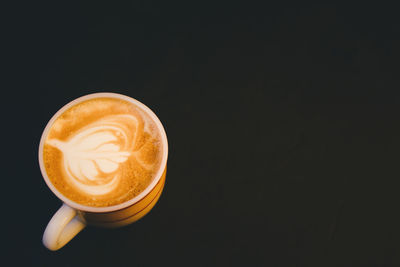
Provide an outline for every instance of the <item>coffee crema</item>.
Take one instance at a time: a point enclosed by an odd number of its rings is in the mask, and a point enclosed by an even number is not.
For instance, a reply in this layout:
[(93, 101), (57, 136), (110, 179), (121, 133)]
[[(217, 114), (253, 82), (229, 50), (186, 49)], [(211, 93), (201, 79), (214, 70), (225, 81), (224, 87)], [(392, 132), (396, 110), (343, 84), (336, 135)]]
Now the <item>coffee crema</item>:
[(100, 97), (81, 102), (69, 108), (58, 117), (51, 126), (44, 143), (43, 152), (43, 159), (46, 172), (52, 184), (65, 196), (75, 202), (88, 206), (103, 207), (115, 205), (125, 202), (141, 193), (151, 182), (160, 167), (162, 152), (162, 147), (160, 134), (153, 120), (142, 110), (131, 102), (117, 98), (105, 97)]

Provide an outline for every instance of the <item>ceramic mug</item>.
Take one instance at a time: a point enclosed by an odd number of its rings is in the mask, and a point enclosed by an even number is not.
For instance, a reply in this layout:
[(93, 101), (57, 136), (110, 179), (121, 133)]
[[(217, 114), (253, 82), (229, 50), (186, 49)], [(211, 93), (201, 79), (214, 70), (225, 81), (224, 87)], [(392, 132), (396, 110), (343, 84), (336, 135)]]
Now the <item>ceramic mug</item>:
[[(146, 106), (140, 102), (130, 97), (124, 95), (113, 93), (95, 93), (80, 97), (70, 102), (60, 109), (51, 119), (48, 123), (41, 137), (39, 148), (39, 164), (42, 175), (47, 185), (50, 189), (63, 203), (60, 209), (54, 215), (46, 227), (43, 237), (43, 243), (49, 250), (58, 250), (66, 244), (83, 229), (88, 225), (92, 225), (111, 228), (124, 226), (139, 220), (151, 210), (158, 200), (162, 192), (165, 183), (166, 171), (166, 166), (168, 154), (168, 146), (166, 133), (160, 121), (154, 113)], [(48, 177), (43, 162), (43, 151), (44, 143), (54, 121), (69, 108), (81, 102), (91, 99), (100, 97), (115, 98), (131, 102), (145, 112), (151, 118), (158, 128), (162, 141), (161, 143), (163, 152), (160, 166), (153, 180), (145, 190), (135, 197), (127, 201), (117, 205), (105, 207), (96, 207), (83, 205), (69, 199), (59, 192), (51, 182)]]

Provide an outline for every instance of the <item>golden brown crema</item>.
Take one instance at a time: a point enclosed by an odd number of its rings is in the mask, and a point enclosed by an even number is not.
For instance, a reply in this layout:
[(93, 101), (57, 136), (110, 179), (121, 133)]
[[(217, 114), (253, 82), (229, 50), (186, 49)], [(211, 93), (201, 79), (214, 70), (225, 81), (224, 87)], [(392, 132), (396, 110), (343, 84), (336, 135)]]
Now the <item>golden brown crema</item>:
[(159, 169), (162, 155), (162, 147), (160, 134), (155, 124), (149, 116), (137, 106), (130, 102), (121, 99), (104, 97), (91, 99), (77, 104), (68, 109), (54, 121), (45, 140), (43, 151), (44, 165), (48, 176), (53, 185), (66, 197), (78, 203), (89, 206), (105, 207), (120, 204), (136, 196), (144, 190), (150, 183)]

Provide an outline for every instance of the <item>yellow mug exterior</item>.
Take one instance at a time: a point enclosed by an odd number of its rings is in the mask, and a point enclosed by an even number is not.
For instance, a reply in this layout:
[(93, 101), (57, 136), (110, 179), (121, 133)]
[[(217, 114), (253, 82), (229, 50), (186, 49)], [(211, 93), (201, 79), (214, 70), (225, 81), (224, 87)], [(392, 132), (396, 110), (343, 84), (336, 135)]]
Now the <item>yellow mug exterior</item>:
[(160, 197), (163, 190), (165, 184), (166, 174), (166, 167), (160, 179), (153, 189), (146, 195), (141, 199), (135, 203), (128, 207), (119, 210), (108, 212), (98, 213), (83, 211), (79, 211), (81, 217), (87, 224), (102, 227), (111, 228), (124, 226), (132, 223), (138, 220), (147, 214), (155, 205)]

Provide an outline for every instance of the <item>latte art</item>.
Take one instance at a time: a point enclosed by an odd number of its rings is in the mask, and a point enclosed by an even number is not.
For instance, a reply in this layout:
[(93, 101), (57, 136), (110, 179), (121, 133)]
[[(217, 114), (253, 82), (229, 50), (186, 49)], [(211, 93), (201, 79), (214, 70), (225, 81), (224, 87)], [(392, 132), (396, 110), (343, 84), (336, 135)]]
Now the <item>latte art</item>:
[[(64, 159), (63, 166), (67, 174), (67, 178), (79, 189), (89, 194), (96, 195), (100, 195), (108, 193), (117, 187), (120, 176), (117, 171), (120, 164), (127, 160), (134, 148), (135, 138), (139, 124), (137, 118), (131, 115), (115, 115), (103, 118), (87, 126), (66, 142), (61, 141), (56, 139), (48, 140), (48, 144), (58, 148), (63, 154)], [(132, 136), (131, 132), (135, 133)]]
[(155, 171), (158, 167), (160, 154), (159, 137), (152, 124), (145, 114), (125, 101), (107, 98), (92, 100), (80, 104), (65, 112), (65, 116), (61, 116), (59, 120), (56, 120), (45, 142), (45, 151), (44, 158), (48, 157), (47, 171), (60, 191), (75, 201), (85, 204), (107, 202), (105, 206), (121, 202), (138, 194), (149, 184)]

